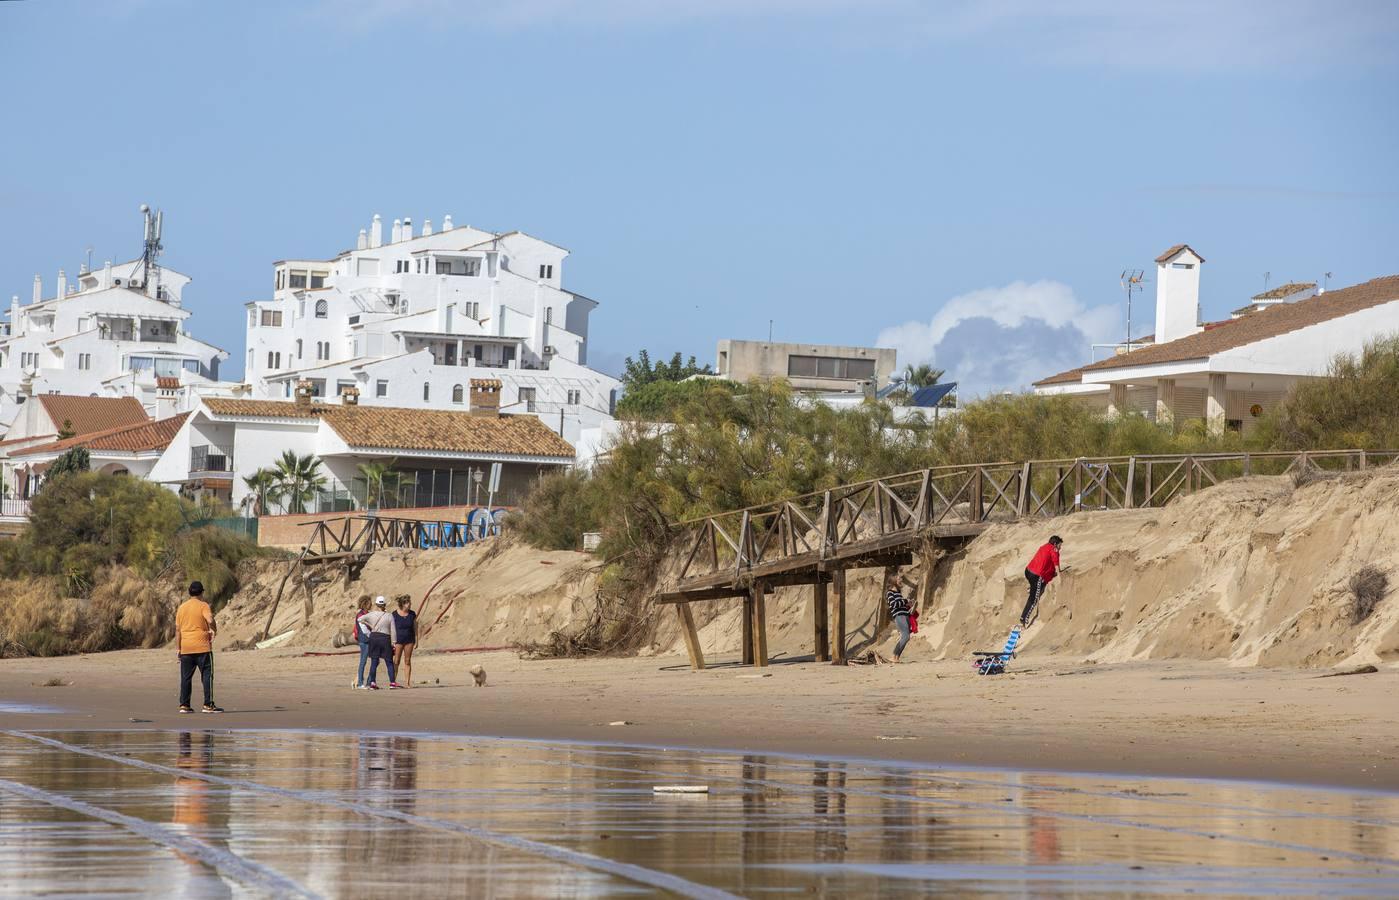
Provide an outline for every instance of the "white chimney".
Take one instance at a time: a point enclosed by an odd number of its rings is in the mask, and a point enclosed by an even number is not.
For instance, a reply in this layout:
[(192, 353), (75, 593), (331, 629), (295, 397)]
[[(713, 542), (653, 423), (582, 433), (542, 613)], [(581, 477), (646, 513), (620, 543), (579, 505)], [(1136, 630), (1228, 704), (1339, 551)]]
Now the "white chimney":
[(403, 240), (407, 241), (413, 238), (412, 222), (411, 218), (405, 217), (402, 224), (402, 231), (401, 236)]
[(360, 229), (357, 239), (356, 246), (357, 251), (366, 249), (368, 242), (367, 233), (365, 229)]
[(32, 290), (32, 302), (35, 303), (41, 302), (42, 298), (42, 286), (41, 275), (35, 274)]
[(1181, 244), (1171, 248), (1157, 258), (1156, 318), (1154, 341), (1158, 344), (1188, 336), (1201, 331), (1199, 319), (1199, 286), (1201, 265), (1206, 261), (1187, 245)]
[(400, 219), (395, 219), (392, 224), (391, 231), (391, 244), (397, 244), (402, 238), (402, 223)]
[(421, 236), (430, 236), (433, 232), (430, 219), (425, 219), (421, 231)]
[(11, 333), (13, 334), (18, 327), (20, 316), (20, 299), (18, 295), (12, 295), (10, 305), (9, 316)]
[(65, 271), (61, 268), (58, 272), (57, 283), (57, 297), (60, 298), (67, 296), (67, 281)]
[(382, 243), (382, 223), (380, 215), (376, 213), (373, 217), (369, 237), (369, 248), (379, 248)]
[(112, 280), (113, 276), (112, 269), (112, 261), (106, 260), (104, 264), (101, 281), (99, 286), (104, 289), (112, 286)]
[(453, 229), (452, 214), (448, 214), (444, 216), (442, 228), (443, 231), (449, 231)]

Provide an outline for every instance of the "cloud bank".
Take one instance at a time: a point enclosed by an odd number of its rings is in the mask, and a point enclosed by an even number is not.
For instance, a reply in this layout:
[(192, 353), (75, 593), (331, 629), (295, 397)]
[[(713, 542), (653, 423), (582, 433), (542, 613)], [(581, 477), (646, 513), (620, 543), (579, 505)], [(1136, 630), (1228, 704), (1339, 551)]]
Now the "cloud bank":
[(1078, 300), (1069, 286), (1049, 279), (1031, 283), (1017, 281), (1004, 286), (981, 289), (951, 298), (927, 321), (910, 321), (882, 329), (875, 340), (878, 346), (896, 348), (900, 365), (930, 363), (947, 371), (946, 379), (958, 381), (964, 399), (996, 391), (1024, 389), (1038, 379), (1088, 362), (1092, 343), (1112, 342), (1122, 337), (1124, 313), (1113, 304), (1089, 307)]

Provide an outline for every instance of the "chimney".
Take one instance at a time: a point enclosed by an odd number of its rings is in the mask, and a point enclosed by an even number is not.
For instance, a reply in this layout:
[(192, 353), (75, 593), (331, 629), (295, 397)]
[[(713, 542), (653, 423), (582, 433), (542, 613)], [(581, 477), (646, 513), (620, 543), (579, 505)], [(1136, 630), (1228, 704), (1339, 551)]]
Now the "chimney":
[(1200, 269), (1205, 260), (1187, 245), (1181, 244), (1171, 248), (1157, 258), (1157, 279), (1154, 341), (1158, 344), (1181, 338), (1199, 332), (1199, 291)]
[(474, 378), (470, 380), (469, 411), (471, 415), (484, 417), (495, 418), (499, 416), (500, 402), (501, 381), (497, 379), (482, 379)]
[(368, 244), (368, 239), (366, 229), (360, 229), (357, 239), (356, 246), (356, 250), (363, 250), (367, 248)]
[(392, 224), (391, 233), (391, 244), (397, 244), (402, 238), (402, 223), (400, 219), (395, 219)]
[(382, 223), (380, 215), (376, 213), (373, 217), (369, 235), (369, 248), (379, 248), (382, 243)]
[(41, 275), (35, 274), (32, 290), (32, 302), (35, 303), (41, 302), (42, 298), (42, 284)]
[(452, 214), (448, 214), (444, 216), (442, 228), (443, 231), (449, 231), (453, 229)]
[(113, 276), (112, 269), (112, 262), (109, 260), (105, 260), (100, 287), (104, 289), (112, 286), (112, 280)]
[(405, 217), (403, 220), (401, 238), (405, 241), (413, 239), (412, 222), (411, 218)]
[(430, 219), (425, 219), (421, 231), (421, 236), (430, 236), (433, 232)]
[(67, 281), (65, 271), (61, 268), (58, 272), (57, 283), (57, 298), (64, 298), (67, 294)]
[(9, 312), (10, 328), (10, 333), (13, 335), (18, 327), (20, 316), (20, 299), (18, 295), (12, 295)]
[(305, 378), (296, 383), (294, 394), (294, 402), (296, 407), (300, 409), (308, 409), (312, 406), (313, 388), (311, 382)]
[(341, 389), (340, 395), (342, 404), (346, 406), (357, 406), (360, 394), (359, 388), (353, 386), (349, 386)]

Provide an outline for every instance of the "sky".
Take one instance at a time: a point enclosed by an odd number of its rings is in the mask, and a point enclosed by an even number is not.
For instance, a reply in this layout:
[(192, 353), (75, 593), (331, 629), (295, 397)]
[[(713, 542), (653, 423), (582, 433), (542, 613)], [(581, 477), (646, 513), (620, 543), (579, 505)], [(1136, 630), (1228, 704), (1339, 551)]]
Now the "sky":
[[(139, 255), (142, 202), (165, 211), (165, 264), (192, 276), (189, 331), (230, 351), (224, 377), (241, 375), (245, 301), (270, 296), (275, 259), (334, 256), (377, 214), (527, 232), (568, 248), (563, 284), (602, 303), (591, 320), (590, 363), (614, 374), (640, 348), (712, 362), (719, 338), (895, 346), (902, 364), (930, 362), (961, 383), (964, 397), (1018, 387), (1090, 359), (1090, 345), (1127, 336), (1121, 270), (1146, 268), (1165, 247), (1187, 242), (1202, 255), (1202, 307), (1206, 319), (1221, 318), (1270, 282), (1323, 280), (1334, 289), (1399, 270), (1399, 2), (1338, 0), (1178, 0), (1172, 4), (1095, 0), (542, 0), (278, 0), (0, 0), (0, 295), (28, 297), (37, 272), (51, 295), (59, 267), (74, 274), (91, 246), (95, 264)], [(1152, 331), (1153, 281), (1133, 304), (1133, 335)]]

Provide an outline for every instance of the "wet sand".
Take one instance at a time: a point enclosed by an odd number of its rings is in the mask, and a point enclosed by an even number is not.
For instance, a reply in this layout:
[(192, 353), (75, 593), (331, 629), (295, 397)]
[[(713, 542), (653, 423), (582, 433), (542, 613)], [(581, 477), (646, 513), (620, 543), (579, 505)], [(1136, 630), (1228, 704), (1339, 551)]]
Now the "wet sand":
[[(1394, 715), (1399, 671), (1319, 679), (1320, 671), (1235, 668), (1210, 663), (1161, 661), (1092, 666), (1074, 660), (1032, 661), (1006, 676), (979, 679), (966, 664), (917, 662), (875, 668), (778, 661), (766, 671), (721, 664), (695, 673), (679, 658), (525, 661), (508, 652), (458, 654), (424, 653), (415, 659), (414, 679), (438, 683), (375, 693), (351, 690), (355, 656), (303, 657), (292, 651), (242, 651), (216, 654), (216, 698), (228, 711), (221, 716), (177, 714), (177, 667), (173, 651), (162, 650), (0, 661), (0, 714), (7, 727), (23, 730), (191, 727), (358, 730), (395, 733), (427, 732), (880, 759), (936, 765), (1260, 780), (1399, 791), (1399, 720)], [(488, 671), (489, 687), (475, 689), (466, 668), (479, 661)], [(58, 708), (61, 712), (25, 712), (23, 703)]]

